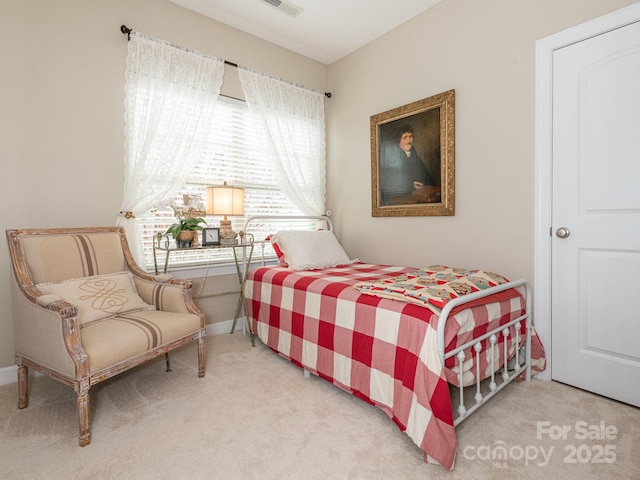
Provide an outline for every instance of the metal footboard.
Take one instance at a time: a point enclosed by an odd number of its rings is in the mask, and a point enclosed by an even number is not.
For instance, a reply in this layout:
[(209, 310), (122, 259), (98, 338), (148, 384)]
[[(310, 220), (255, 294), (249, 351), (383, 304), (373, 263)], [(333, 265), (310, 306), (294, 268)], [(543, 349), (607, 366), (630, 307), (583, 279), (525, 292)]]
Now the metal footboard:
[[(457, 361), (458, 369), (459, 401), (456, 409), (459, 416), (454, 419), (454, 426), (458, 425), (471, 414), (508, 384), (524, 372), (526, 381), (531, 381), (531, 336), (532, 330), (531, 307), (531, 290), (529, 284), (524, 280), (510, 282), (478, 292), (460, 297), (449, 302), (443, 310), (438, 321), (437, 336), (438, 352), (444, 365), (446, 360), (455, 356)], [(448, 352), (444, 352), (445, 327), (452, 310), (471, 301), (486, 297), (502, 291), (519, 287), (524, 287), (525, 303), (525, 310), (524, 314)], [(466, 358), (464, 351), (472, 347), (475, 358), (476, 379), (474, 399), (476, 403), (469, 407), (465, 406), (464, 397), (463, 364)], [(482, 350), (481, 342), (489, 338), (490, 350), (489, 358), (490, 366), (489, 392), (483, 393), (481, 389), (480, 355)], [(511, 327), (515, 327), (515, 351), (513, 369), (509, 370), (508, 347), (508, 339)], [(503, 348), (504, 348), (502, 373), (497, 373), (500, 369), (497, 359), (496, 351), (500, 334), (504, 337)], [(525, 332), (524, 353), (520, 352), (522, 322), (525, 322)], [(496, 374), (501, 378), (500, 383), (496, 382)], [(524, 354), (524, 363), (520, 363)]]

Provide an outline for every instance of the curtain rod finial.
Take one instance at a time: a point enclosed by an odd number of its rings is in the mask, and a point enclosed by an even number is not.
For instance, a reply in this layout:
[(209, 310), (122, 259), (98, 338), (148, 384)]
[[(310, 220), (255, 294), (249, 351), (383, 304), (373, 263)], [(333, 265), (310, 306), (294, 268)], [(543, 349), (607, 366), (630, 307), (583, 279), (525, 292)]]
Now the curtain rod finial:
[(120, 28), (121, 33), (126, 34), (127, 34), (129, 40), (130, 40), (130, 36), (132, 29), (128, 28), (127, 26), (123, 24)]

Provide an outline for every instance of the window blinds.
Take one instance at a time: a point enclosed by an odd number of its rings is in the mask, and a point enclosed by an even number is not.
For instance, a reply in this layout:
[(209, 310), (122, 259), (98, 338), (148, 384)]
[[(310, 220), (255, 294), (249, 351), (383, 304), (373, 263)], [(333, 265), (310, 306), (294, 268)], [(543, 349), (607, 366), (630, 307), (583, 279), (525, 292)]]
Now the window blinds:
[[(277, 184), (273, 167), (274, 162), (266, 145), (266, 134), (260, 122), (256, 120), (243, 101), (220, 96), (213, 129), (204, 147), (200, 153), (200, 157), (192, 174), (173, 201), (176, 206), (183, 206), (183, 195), (196, 196), (204, 200), (206, 196), (206, 187), (210, 185), (222, 185), (225, 181), (231, 185), (245, 188), (245, 217), (228, 217), (232, 222), (232, 229), (241, 231), (246, 217), (254, 215), (298, 215), (302, 214), (287, 198)], [(167, 206), (137, 219), (142, 238), (146, 268), (153, 270), (153, 239), (156, 234), (163, 233), (176, 219), (168, 202)], [(171, 252), (170, 267), (233, 262), (233, 252), (229, 249), (203, 249)], [(267, 231), (265, 227), (256, 231), (256, 241), (262, 240), (275, 231)], [(219, 227), (220, 217), (204, 217), (209, 227)], [(160, 262), (164, 261), (164, 253), (160, 253)]]

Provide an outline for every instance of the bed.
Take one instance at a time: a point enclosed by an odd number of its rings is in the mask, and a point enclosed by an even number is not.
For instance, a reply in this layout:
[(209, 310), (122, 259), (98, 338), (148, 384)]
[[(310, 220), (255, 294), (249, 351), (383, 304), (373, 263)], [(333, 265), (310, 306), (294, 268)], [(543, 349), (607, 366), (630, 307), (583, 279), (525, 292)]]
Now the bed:
[[(306, 217), (323, 222), (319, 231), (278, 231), (269, 240), (278, 255), (279, 263), (247, 269), (244, 290), (245, 310), (250, 332), (275, 352), (303, 369), (306, 375), (313, 374), (382, 409), (423, 452), (425, 461), (439, 464), (450, 470), (454, 467), (456, 448), (455, 427), (514, 379), (530, 380), (532, 369), (544, 369), (544, 353), (531, 324), (531, 292), (526, 280), (510, 281), (494, 273), (436, 265), (422, 268), (388, 265), (375, 265), (348, 258), (333, 234), (331, 221), (326, 217)], [(251, 234), (252, 223), (263, 226), (269, 217), (252, 217), (245, 223), (244, 232)]]

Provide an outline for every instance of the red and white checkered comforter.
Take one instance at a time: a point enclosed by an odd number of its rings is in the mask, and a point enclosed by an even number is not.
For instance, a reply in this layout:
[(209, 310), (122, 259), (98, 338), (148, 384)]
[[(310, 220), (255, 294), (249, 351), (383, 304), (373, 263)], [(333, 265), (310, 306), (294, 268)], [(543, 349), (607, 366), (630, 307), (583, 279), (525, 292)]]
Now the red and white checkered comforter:
[[(425, 459), (433, 459), (449, 470), (453, 468), (456, 450), (456, 438), (448, 382), (456, 377), (443, 365), (436, 348), (437, 314), (421, 306), (362, 294), (352, 287), (358, 282), (396, 276), (416, 268), (357, 263), (352, 265), (320, 270), (294, 271), (278, 266), (262, 267), (249, 272), (245, 288), (246, 313), (251, 320), (253, 332), (269, 347), (292, 362), (333, 383), (346, 391), (380, 407), (425, 453)], [(461, 311), (448, 321), (445, 336), (447, 349), (463, 344), (466, 338), (491, 324), (506, 322), (522, 313), (525, 303), (518, 296), (486, 306), (478, 306)]]

